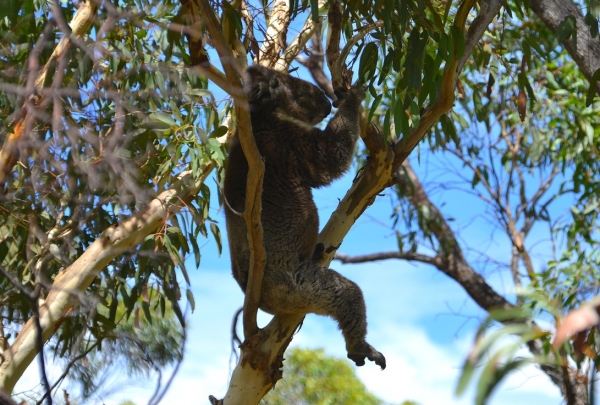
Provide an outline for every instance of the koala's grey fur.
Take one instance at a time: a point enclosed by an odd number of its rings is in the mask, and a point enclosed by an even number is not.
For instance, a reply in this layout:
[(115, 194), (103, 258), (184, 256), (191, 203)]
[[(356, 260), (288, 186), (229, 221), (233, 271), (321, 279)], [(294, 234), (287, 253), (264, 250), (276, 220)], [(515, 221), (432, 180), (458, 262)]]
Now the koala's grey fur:
[[(385, 357), (366, 342), (367, 325), (365, 304), (362, 292), (358, 286), (335, 271), (319, 266), (313, 259), (318, 236), (319, 220), (311, 189), (327, 185), (344, 173), (350, 165), (356, 141), (359, 135), (359, 104), (365, 97), (365, 89), (360, 87), (337, 93), (340, 100), (338, 111), (324, 130), (313, 127), (331, 113), (331, 104), (322, 91), (311, 83), (259, 66), (251, 66), (245, 73), (244, 90), (249, 99), (253, 133), (265, 166), (262, 201), (262, 223), (264, 231), (264, 244), (267, 256), (259, 308), (271, 314), (302, 314), (313, 313), (332, 316), (337, 321), (345, 339), (348, 357), (358, 365), (364, 365), (366, 357), (385, 369)], [(250, 255), (245, 222), (243, 216), (248, 165), (237, 137), (231, 146), (225, 178), (226, 218), (233, 274), (244, 292), (247, 284)]]

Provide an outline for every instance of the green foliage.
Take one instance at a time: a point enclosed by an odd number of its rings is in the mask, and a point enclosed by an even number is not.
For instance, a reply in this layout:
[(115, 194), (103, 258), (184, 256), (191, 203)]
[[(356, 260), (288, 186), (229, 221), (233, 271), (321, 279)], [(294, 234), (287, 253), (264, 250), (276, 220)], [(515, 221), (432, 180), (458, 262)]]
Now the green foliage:
[(374, 405), (383, 404), (383, 402), (367, 391), (365, 387), (355, 374), (354, 370), (348, 361), (328, 356), (322, 350), (298, 349), (292, 349), (286, 352), (287, 357), (284, 363), (284, 378), (278, 382), (273, 390), (262, 400), (261, 404), (266, 405), (322, 405), (326, 404), (347, 405), (359, 404), (364, 405)]
[[(60, 25), (73, 19), (77, 9), (74, 3), (40, 1), (8, 1), (0, 10), (0, 143), (24, 127), (25, 139), (18, 144), (21, 159), (0, 189), (0, 267), (29, 291), (38, 284), (44, 297), (60, 272), (79, 258), (103, 233), (139, 212), (155, 197), (175, 186), (181, 173), (191, 173), (195, 185), (204, 180), (207, 169), (215, 166), (218, 183), (227, 154), (219, 138), (234, 129), (231, 101), (219, 103), (209, 89), (208, 80), (192, 67), (186, 30), (176, 28), (188, 25), (181, 1), (127, 0), (103, 2), (89, 32), (75, 40), (63, 57), (52, 59), (52, 54), (63, 35)], [(595, 72), (591, 87), (562, 44), (577, 37), (575, 18), (567, 16), (554, 34), (530, 13), (526, 1), (507, 1), (461, 72), (456, 90), (456, 106), (429, 131), (419, 151), (460, 163), (461, 190), (481, 198), (489, 209), (485, 213), (491, 223), (504, 225), (507, 237), (524, 263), (530, 229), (541, 223), (559, 237), (558, 252), (545, 269), (527, 269), (525, 283), (515, 274), (515, 283), (524, 287), (518, 303), (526, 313), (520, 319), (555, 318), (599, 293), (598, 214), (600, 187), (600, 104), (594, 89), (600, 73)], [(85, 367), (77, 362), (72, 371), (88, 395), (96, 388), (98, 376), (117, 359), (126, 359), (128, 373), (144, 375), (181, 359), (182, 331), (172, 320), (184, 321), (179, 302), (184, 295), (193, 311), (195, 303), (184, 258), (193, 253), (197, 267), (202, 263), (199, 237), (215, 239), (220, 253), (223, 244), (217, 221), (211, 217), (209, 187), (202, 185), (198, 194), (181, 202), (186, 209), (171, 217), (136, 246), (110, 262), (77, 301), (81, 303), (60, 326), (51, 343), (56, 357), (69, 361), (90, 350), (91, 358)], [(370, 89), (364, 110), (381, 126), (387, 142), (407, 139), (440, 95), (444, 71), (464, 54), (468, 42), (454, 20), (462, 1), (378, 0), (371, 2), (348, 0), (339, 3), (342, 44), (353, 44), (346, 66)], [(286, 377), (266, 401), (273, 403), (381, 403), (364, 389), (347, 363), (316, 352), (296, 350), (286, 364)], [(499, 381), (511, 370), (529, 362), (544, 362), (545, 358), (517, 359), (516, 350), (535, 338), (549, 354), (549, 336), (533, 326), (515, 325), (501, 314), (492, 314), (493, 321), (501, 318), (508, 324), (500, 329), (486, 321), (479, 333), (474, 352), (465, 364), (459, 391), (473, 378), (474, 367), (492, 353), (480, 376), (476, 400), (483, 404)], [(449, 239), (440, 237), (441, 219), (429, 205), (413, 203), (409, 187), (398, 187), (392, 220), (400, 252), (435, 252), (439, 258), (451, 252)], [(249, 1), (252, 22), (231, 1), (213, 5), (222, 22), (228, 44), (242, 42), (252, 57), (271, 17), (267, 1)], [(15, 330), (33, 314), (32, 301), (8, 278), (0, 274), (0, 315), (6, 330)], [(331, 11), (314, 0), (290, 0), (291, 19), (316, 21)], [(585, 21), (593, 39), (598, 35), (598, 5), (587, 0)], [(573, 340), (563, 348), (565, 359), (581, 365), (584, 353)], [(562, 198), (571, 199), (569, 216), (555, 213), (553, 203)], [(600, 352), (595, 331), (586, 336), (589, 358)], [(48, 69), (41, 89), (30, 91), (42, 69)], [(527, 99), (527, 111), (522, 122), (516, 104)], [(504, 347), (505, 337), (510, 334), (517, 339)]]
[(131, 316), (127, 318), (127, 309), (123, 302), (117, 307), (117, 316), (118, 322), (115, 328), (109, 333), (98, 336), (91, 332), (68, 361), (84, 356), (84, 361), (74, 361), (68, 377), (80, 383), (82, 396), (86, 399), (93, 395), (98, 395), (101, 389), (101, 385), (112, 375), (125, 372), (129, 376), (140, 376), (146, 378), (153, 377), (152, 373), (158, 371), (183, 359), (184, 332), (169, 303), (163, 313), (153, 303), (159, 299), (159, 293), (150, 290), (137, 304), (148, 303), (148, 312), (144, 315), (140, 309), (141, 305), (137, 305)]
[[(548, 346), (550, 334), (529, 323), (532, 313), (522, 308), (517, 309), (493, 311), (479, 329), (477, 333), (474, 346), (464, 364), (457, 386), (457, 395), (463, 394), (477, 372), (479, 377), (476, 386), (475, 405), (482, 405), (486, 403), (495, 388), (510, 372), (529, 364), (548, 364), (546, 356), (530, 357), (524, 357), (518, 356), (518, 352), (527, 344), (540, 339), (546, 342), (546, 350)], [(495, 322), (502, 322), (503, 326), (497, 327)]]
[[(208, 81), (183, 62), (189, 61), (185, 36), (170, 35), (164, 28), (177, 18), (180, 1), (120, 1), (100, 8), (89, 35), (82, 36), (63, 58), (50, 64), (45, 82), (47, 87), (57, 88), (56, 97), (47, 96), (37, 108), (34, 120), (27, 120), (27, 142), (22, 143), (21, 159), (2, 191), (4, 197), (0, 202), (0, 266), (23, 285), (44, 284), (43, 296), (59, 272), (79, 257), (101, 234), (141, 209), (153, 198), (172, 186), (181, 172), (190, 171), (194, 181), (199, 181), (207, 164), (222, 167), (226, 153), (216, 138), (227, 130), (222, 125), (227, 109), (219, 111), (208, 88)], [(88, 304), (73, 312), (56, 333), (56, 353), (61, 356), (69, 353), (80, 336), (91, 333), (99, 340), (111, 332), (118, 322), (118, 306), (123, 302), (127, 317), (140, 308), (148, 317), (151, 312), (162, 316), (169, 303), (182, 323), (183, 315), (178, 302), (184, 289), (188, 300), (193, 303), (184, 257), (193, 253), (197, 267), (200, 263), (199, 236), (208, 237), (208, 227), (219, 244), (221, 235), (215, 221), (209, 215), (210, 190), (204, 185), (199, 194), (184, 202), (186, 208), (136, 247), (110, 262), (80, 300)], [(58, 27), (51, 21), (50, 3), (30, 0), (23, 2), (9, 2), (11, 7), (2, 7), (0, 22), (0, 80), (5, 87), (26, 88), (46, 64), (62, 35)], [(32, 315), (31, 303), (8, 279), (0, 275), (1, 314), (5, 324), (19, 324)], [(11, 133), (23, 112), (24, 99), (20, 92), (3, 91), (0, 96), (0, 125)], [(65, 21), (71, 21), (76, 11), (75, 3), (58, 2)], [(151, 309), (140, 298), (149, 287), (158, 294)]]

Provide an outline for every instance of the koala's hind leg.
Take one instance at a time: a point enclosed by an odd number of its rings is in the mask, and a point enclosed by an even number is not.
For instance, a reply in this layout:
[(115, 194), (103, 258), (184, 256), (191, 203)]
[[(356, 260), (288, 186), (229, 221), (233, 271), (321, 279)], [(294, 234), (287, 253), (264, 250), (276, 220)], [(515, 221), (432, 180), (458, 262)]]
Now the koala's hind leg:
[(365, 365), (365, 357), (374, 362), (383, 369), (387, 366), (383, 355), (366, 342), (367, 326), (365, 301), (361, 289), (353, 282), (333, 270), (321, 267), (312, 261), (302, 264), (295, 275), (295, 279), (297, 290), (292, 295), (300, 294), (299, 298), (309, 306), (307, 312), (331, 316), (337, 321), (346, 342), (347, 356), (359, 366)]

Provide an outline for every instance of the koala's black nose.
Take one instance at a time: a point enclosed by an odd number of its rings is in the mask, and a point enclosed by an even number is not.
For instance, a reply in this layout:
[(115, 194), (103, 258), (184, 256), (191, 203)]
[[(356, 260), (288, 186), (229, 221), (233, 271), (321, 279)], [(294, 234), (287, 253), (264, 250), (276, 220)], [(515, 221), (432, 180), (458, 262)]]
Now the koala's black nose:
[(324, 110), (326, 111), (326, 116), (330, 114), (332, 109), (332, 105), (330, 101), (327, 98), (326, 101), (326, 106)]

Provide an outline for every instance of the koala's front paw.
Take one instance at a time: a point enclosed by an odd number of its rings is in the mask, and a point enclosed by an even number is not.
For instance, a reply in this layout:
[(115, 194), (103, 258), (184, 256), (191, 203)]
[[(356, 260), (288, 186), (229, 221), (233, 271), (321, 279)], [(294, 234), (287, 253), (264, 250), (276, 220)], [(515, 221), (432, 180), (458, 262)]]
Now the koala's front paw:
[(356, 348), (350, 349), (348, 351), (347, 357), (353, 361), (354, 361), (357, 366), (363, 366), (365, 363), (365, 358), (367, 358), (371, 361), (380, 366), (382, 370), (386, 368), (386, 361), (384, 356), (370, 345), (365, 342)]
[(358, 104), (365, 99), (366, 95), (367, 85), (362, 85), (358, 86), (356, 85), (351, 88), (347, 89), (343, 87), (338, 87), (334, 89), (334, 93), (338, 99), (333, 102), (334, 107), (338, 108), (342, 102), (354, 102)]

